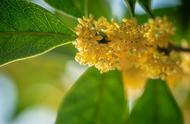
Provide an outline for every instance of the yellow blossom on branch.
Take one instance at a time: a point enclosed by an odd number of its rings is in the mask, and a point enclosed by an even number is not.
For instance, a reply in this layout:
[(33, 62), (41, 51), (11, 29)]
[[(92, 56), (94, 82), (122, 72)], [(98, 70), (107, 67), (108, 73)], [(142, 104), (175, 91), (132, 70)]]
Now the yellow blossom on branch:
[(78, 63), (86, 65), (94, 66), (102, 72), (106, 72), (110, 70), (119, 69), (117, 70), (124, 71), (133, 67), (141, 70), (145, 77), (163, 77), (178, 73), (181, 71), (179, 64), (179, 60), (178, 53), (173, 52), (167, 53), (161, 50), (166, 47), (172, 42), (170, 38), (174, 33), (174, 29), (171, 23), (167, 19), (166, 17), (160, 18), (150, 19), (146, 24), (139, 25), (134, 18), (132, 19), (124, 19), (120, 25), (113, 20), (109, 22), (104, 17), (100, 17), (97, 21), (92, 16), (84, 17), (81, 19), (79, 19), (79, 23), (76, 28), (77, 40), (76, 38), (75, 47), (79, 50), (75, 58)]
[(156, 47), (158, 46), (161, 47), (167, 47), (169, 42), (171, 42), (170, 36), (171, 37), (174, 33), (174, 27), (173, 27), (171, 22), (168, 21), (167, 17), (159, 18), (161, 17), (157, 17), (154, 19), (149, 19), (147, 23), (144, 24), (145, 29), (144, 31), (144, 35), (147, 39), (147, 43), (148, 45), (152, 45)]
[(92, 16), (91, 16), (88, 18), (84, 17), (83, 19), (79, 19), (79, 24), (76, 28), (76, 32), (78, 36), (78, 38), (76, 40), (75, 46), (78, 50), (79, 51), (76, 56), (76, 61), (77, 61), (82, 64), (85, 64), (90, 66), (94, 65), (97, 68), (102, 72), (106, 72), (110, 70), (114, 69), (117, 67), (120, 60), (118, 59), (117, 50), (113, 43), (109, 38), (109, 33), (110, 35), (112, 31), (113, 33), (118, 28), (116, 23), (114, 22), (106, 22), (108, 21), (104, 18), (103, 17), (101, 18), (97, 21), (94, 20)]

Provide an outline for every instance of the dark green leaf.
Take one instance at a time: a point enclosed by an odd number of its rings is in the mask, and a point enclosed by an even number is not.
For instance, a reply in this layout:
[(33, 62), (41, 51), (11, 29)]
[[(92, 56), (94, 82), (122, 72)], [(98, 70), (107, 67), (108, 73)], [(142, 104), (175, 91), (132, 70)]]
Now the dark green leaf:
[(136, 0), (123, 0), (126, 2), (129, 12), (130, 10), (131, 16), (133, 16), (134, 18), (135, 14), (135, 8)]
[(63, 24), (61, 20), (49, 12), (42, 8), (34, 4), (21, 0), (0, 0), (0, 66), (7, 63), (18, 60), (23, 59), (27, 57), (35, 56), (39, 54), (41, 54), (49, 50), (62, 45), (66, 43), (75, 39), (75, 34)]
[(111, 18), (111, 8), (109, 4), (108, 0), (44, 0), (48, 3), (54, 7), (60, 10), (64, 11), (64, 12), (77, 17), (87, 16), (87, 15), (91, 14), (96, 17), (104, 16), (108, 18)]
[(180, 18), (181, 23), (180, 23), (182, 27), (183, 30), (186, 31), (188, 30), (190, 23), (190, 16), (189, 12), (190, 4), (190, 0), (181, 0), (181, 4), (178, 8), (178, 14), (177, 12), (178, 16), (179, 20)]
[(158, 79), (150, 79), (148, 81), (143, 94), (142, 97), (140, 97), (133, 109), (131, 114), (129, 118), (129, 123), (127, 124), (183, 124), (183, 121), (182, 116), (178, 107), (174, 99), (167, 86), (165, 81)]
[(116, 71), (112, 71), (104, 74), (100, 74), (99, 71), (93, 68), (90, 68), (84, 73), (71, 89), (66, 96), (60, 109), (58, 113), (58, 118), (57, 116), (56, 124), (121, 124), (123, 123), (126, 112), (126, 105), (123, 88), (122, 85), (121, 77), (120, 73)]
[(143, 8), (150, 17), (154, 17), (154, 16), (151, 10), (151, 1), (153, 0), (138, 0), (138, 1)]

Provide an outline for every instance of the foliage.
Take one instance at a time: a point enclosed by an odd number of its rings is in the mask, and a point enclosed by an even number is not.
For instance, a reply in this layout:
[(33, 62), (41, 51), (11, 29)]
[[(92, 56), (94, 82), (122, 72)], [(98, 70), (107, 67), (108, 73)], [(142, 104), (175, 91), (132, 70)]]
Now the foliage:
[(94, 68), (90, 68), (80, 77), (74, 86), (70, 90), (66, 96), (62, 105), (58, 113), (56, 124), (60, 124), (64, 123), (69, 124), (86, 124), (84, 123), (90, 124), (94, 123), (105, 124), (113, 124), (117, 123), (118, 124), (122, 124), (124, 121), (125, 116), (126, 112), (126, 105), (124, 93), (122, 85), (122, 82), (120, 73), (116, 71), (109, 72), (105, 74), (100, 74), (100, 72)]
[[(170, 123), (175, 124), (182, 124), (183, 122), (183, 118), (177, 105), (167, 86), (165, 81), (159, 79), (155, 80), (151, 80), (153, 79), (147, 81), (147, 86), (146, 84), (145, 90), (143, 94), (139, 99), (134, 107), (132, 111), (128, 122), (130, 123), (128, 124), (153, 124), (156, 122), (159, 124), (166, 124)], [(142, 114), (142, 113), (146, 111), (146, 114)]]
[(66, 43), (74, 40), (75, 39), (75, 35), (73, 31), (65, 26), (60, 19), (46, 10), (34, 4), (25, 1), (19, 0), (1, 0), (0, 3), (0, 20), (1, 18), (0, 25), (0, 65), (3, 65), (10, 62), (20, 60), (18, 59), (23, 59), (43, 53)]

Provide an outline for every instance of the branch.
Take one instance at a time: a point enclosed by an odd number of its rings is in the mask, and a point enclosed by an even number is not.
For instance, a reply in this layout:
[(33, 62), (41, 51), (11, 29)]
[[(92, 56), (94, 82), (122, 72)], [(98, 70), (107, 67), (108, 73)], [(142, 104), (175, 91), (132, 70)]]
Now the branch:
[(167, 55), (170, 55), (168, 54), (172, 51), (183, 52), (190, 52), (190, 48), (185, 48), (178, 46), (172, 45), (174, 44), (169, 44), (167, 48), (159, 48), (157, 49), (161, 52), (163, 52)]

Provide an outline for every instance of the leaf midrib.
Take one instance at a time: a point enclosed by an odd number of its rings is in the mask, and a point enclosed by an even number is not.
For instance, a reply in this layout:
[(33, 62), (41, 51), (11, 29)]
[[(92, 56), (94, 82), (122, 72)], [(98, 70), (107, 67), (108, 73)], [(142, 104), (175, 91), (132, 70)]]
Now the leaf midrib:
[(93, 123), (96, 124), (97, 124), (100, 117), (100, 111), (101, 107), (100, 103), (103, 97), (103, 93), (105, 89), (105, 80), (103, 74), (100, 78), (102, 82), (99, 84), (99, 88), (98, 99), (97, 104), (95, 108), (96, 108), (95, 111), (95, 119)]
[(0, 35), (32, 35), (45, 36), (49, 35), (50, 36), (61, 36), (66, 35), (64, 33), (52, 32), (0, 32)]

